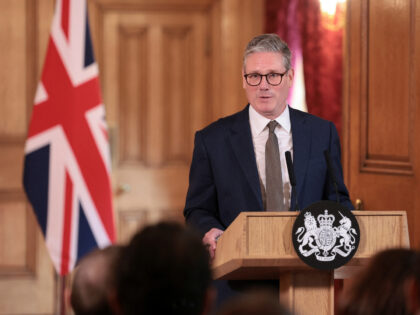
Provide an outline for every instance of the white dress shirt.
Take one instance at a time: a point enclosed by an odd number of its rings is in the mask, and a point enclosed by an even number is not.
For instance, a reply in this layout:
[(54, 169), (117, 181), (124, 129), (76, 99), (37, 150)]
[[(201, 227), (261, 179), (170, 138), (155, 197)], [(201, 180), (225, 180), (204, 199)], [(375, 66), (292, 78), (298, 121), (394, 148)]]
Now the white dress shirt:
[[(291, 126), (289, 110), (287, 105), (285, 109), (280, 116), (275, 119), (278, 123), (280, 125), (276, 127), (275, 131), (279, 144), (280, 161), (281, 165), (283, 186), (284, 203), (289, 209), (291, 194), (291, 187), (286, 164), (285, 153), (286, 151), (290, 151), (293, 158), (293, 148)], [(249, 116), (252, 138), (258, 171), (262, 184), (266, 187), (265, 156), (265, 148), (269, 133), (267, 125), (271, 120), (259, 114), (251, 105), (249, 108)]]

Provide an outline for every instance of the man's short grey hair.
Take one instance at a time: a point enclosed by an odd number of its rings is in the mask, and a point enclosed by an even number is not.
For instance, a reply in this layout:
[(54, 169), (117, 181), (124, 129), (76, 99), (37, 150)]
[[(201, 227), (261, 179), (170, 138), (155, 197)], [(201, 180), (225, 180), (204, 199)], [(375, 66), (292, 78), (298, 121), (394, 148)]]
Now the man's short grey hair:
[(283, 57), (284, 65), (287, 72), (291, 67), (291, 52), (286, 42), (285, 42), (276, 34), (263, 34), (253, 38), (248, 44), (246, 48), (244, 53), (243, 66), (245, 71), (246, 59), (250, 54), (258, 52), (274, 52), (281, 53)]

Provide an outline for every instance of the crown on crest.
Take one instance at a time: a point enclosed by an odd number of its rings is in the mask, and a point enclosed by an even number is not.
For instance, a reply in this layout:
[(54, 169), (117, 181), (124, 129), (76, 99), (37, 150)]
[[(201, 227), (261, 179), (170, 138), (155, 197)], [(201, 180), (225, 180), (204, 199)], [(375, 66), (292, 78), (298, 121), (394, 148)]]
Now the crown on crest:
[(331, 227), (335, 219), (334, 215), (332, 215), (328, 214), (328, 210), (324, 210), (324, 214), (318, 215), (317, 219), (320, 225), (320, 227)]

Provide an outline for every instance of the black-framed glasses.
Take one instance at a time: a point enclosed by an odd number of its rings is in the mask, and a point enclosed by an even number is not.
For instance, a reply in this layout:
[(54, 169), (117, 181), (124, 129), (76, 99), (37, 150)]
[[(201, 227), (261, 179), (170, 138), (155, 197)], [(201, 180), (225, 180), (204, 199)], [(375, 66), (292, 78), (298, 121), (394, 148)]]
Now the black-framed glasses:
[(264, 74), (255, 73), (245, 74), (244, 76), (246, 81), (248, 85), (253, 86), (258, 86), (261, 82), (263, 77), (265, 77), (268, 83), (275, 86), (281, 84), (283, 77), (288, 71), (287, 69), (284, 73), (270, 73), (263, 75)]

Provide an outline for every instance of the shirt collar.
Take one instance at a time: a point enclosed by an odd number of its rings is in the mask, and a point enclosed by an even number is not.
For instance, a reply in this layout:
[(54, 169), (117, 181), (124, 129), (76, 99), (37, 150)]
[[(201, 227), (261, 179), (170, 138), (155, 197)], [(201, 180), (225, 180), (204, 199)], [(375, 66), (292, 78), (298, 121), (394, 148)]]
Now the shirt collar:
[[(251, 129), (253, 136), (256, 136), (260, 134), (271, 120), (265, 117), (260, 114), (250, 105), (249, 108), (249, 116)], [(274, 119), (290, 134), (291, 126), (289, 110), (289, 106), (287, 105), (281, 115)]]

